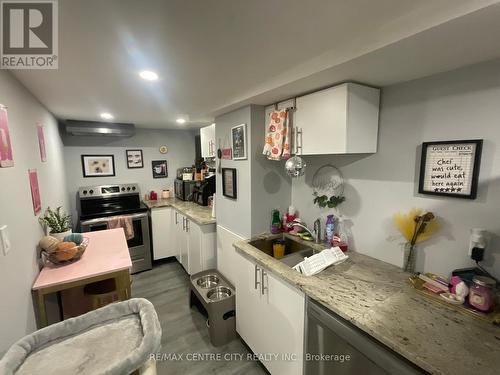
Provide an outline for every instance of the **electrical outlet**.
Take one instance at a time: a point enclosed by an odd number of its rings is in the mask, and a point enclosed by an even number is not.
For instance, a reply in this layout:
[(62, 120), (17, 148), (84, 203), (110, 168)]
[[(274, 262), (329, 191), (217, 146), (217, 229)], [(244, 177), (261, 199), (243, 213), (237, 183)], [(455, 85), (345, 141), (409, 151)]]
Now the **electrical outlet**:
[(8, 229), (7, 225), (5, 225), (0, 227), (0, 247), (2, 251), (4, 256), (6, 256), (9, 252), (11, 248), (11, 245), (8, 233)]

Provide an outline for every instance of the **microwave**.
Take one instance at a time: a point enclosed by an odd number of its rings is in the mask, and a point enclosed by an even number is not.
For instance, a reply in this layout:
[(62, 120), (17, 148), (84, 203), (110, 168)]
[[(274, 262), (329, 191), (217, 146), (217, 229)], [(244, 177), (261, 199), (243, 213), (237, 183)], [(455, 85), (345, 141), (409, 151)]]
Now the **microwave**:
[(196, 183), (195, 181), (184, 181), (180, 179), (176, 179), (174, 182), (174, 189), (176, 198), (177, 198), (184, 201), (191, 201), (194, 189), (194, 187)]

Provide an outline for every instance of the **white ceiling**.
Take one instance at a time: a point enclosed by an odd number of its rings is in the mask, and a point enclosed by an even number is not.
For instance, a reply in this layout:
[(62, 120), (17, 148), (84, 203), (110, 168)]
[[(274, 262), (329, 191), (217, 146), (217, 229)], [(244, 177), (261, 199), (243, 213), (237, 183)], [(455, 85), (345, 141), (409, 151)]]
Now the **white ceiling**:
[[(188, 116), (190, 121), (183, 127), (195, 127), (212, 122), (214, 116), (247, 103), (266, 104), (339, 81), (354, 80), (382, 86), (500, 56), (497, 37), (500, 33), (500, 6), (497, 0), (181, 0), (59, 0), (59, 70), (12, 71), (16, 77), (46, 106), (58, 117), (64, 119), (100, 120), (99, 113), (109, 112), (115, 115), (115, 121), (135, 123), (139, 126), (154, 128), (180, 128), (174, 120), (181, 115)], [(147, 82), (138, 77), (138, 72), (144, 69), (155, 70), (161, 78), (156, 82)]]

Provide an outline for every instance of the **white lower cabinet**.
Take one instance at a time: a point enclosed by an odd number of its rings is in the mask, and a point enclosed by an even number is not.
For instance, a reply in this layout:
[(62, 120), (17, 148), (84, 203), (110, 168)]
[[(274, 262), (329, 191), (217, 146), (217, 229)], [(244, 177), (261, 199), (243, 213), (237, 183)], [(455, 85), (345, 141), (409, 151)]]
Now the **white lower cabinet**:
[[(255, 354), (259, 354), (262, 363), (272, 375), (297, 375), (303, 373), (304, 339), (305, 294), (271, 274), (265, 269), (253, 263), (237, 253), (234, 264), (236, 277), (236, 327), (239, 334)], [(270, 355), (267, 359), (264, 355)]]
[(243, 240), (244, 238), (230, 231), (221, 225), (217, 225), (217, 269), (235, 286), (235, 281), (238, 275), (237, 275), (235, 267), (234, 268), (235, 260), (234, 259), (237, 255), (233, 246), (234, 243)]
[(176, 248), (172, 241), (172, 234), (173, 230), (172, 219), (172, 207), (161, 207), (159, 208), (155, 208), (151, 210), (152, 235), (153, 253), (153, 259), (157, 260), (177, 255)]
[(190, 275), (204, 270), (216, 267), (216, 231), (215, 224), (199, 225), (176, 210), (174, 210), (172, 225), (173, 231), (175, 235), (173, 240), (176, 251), (176, 257), (179, 262)]

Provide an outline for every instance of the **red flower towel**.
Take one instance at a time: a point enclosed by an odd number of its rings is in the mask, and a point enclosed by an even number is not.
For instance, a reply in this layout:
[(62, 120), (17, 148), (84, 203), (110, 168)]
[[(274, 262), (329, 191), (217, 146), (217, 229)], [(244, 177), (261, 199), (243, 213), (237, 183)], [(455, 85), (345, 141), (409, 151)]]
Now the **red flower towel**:
[(281, 160), (281, 158), (289, 159), (290, 155), (290, 131), (288, 123), (288, 114), (286, 110), (282, 110), (280, 111), (271, 111), (269, 118), (269, 123), (267, 131), (263, 153), (270, 160)]

